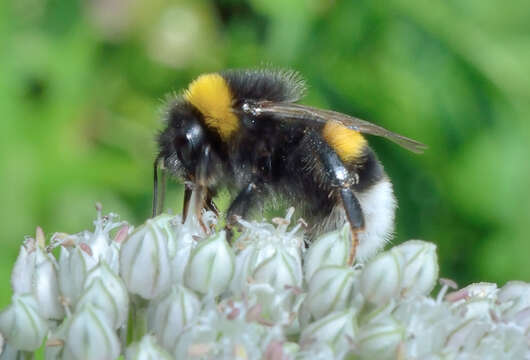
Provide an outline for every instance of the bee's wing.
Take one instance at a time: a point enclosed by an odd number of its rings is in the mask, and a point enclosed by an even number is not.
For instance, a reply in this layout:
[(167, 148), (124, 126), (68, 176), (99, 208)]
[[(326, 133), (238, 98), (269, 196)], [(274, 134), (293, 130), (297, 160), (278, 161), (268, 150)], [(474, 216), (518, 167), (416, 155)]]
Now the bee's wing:
[(279, 103), (267, 101), (261, 102), (245, 103), (242, 107), (243, 111), (256, 116), (263, 115), (269, 115), (286, 120), (295, 120), (324, 124), (330, 121), (335, 121), (340, 123), (346, 127), (363, 133), (384, 137), (413, 152), (418, 153), (422, 153), (428, 146), (414, 140), (398, 134), (364, 120), (351, 116), (333, 111), (319, 109), (303, 105), (292, 103)]

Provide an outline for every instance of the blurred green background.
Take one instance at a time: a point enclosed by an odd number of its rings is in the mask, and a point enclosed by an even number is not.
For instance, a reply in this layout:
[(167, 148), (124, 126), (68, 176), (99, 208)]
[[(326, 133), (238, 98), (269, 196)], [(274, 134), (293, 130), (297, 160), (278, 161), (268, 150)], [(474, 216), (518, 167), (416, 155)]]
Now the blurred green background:
[[(49, 236), (55, 231), (74, 232), (91, 227), (95, 201), (102, 201), (105, 211), (113, 211), (137, 225), (151, 214), (152, 161), (155, 151), (153, 136), (160, 127), (159, 111), (165, 94), (181, 89), (199, 73), (235, 67), (256, 67), (266, 63), (300, 70), (310, 85), (306, 103), (357, 115), (430, 145), (428, 151), (419, 157), (381, 139), (370, 139), (393, 181), (399, 202), (396, 243), (414, 237), (438, 243), (442, 276), (452, 278), (462, 285), (474, 281), (504, 282), (510, 279), (530, 280), (528, 225), (530, 221), (530, 123), (527, 118), (530, 111), (530, 1), (518, 0), (501, 3), (489, 0), (373, 1), (290, 0), (216, 1), (112, 0), (15, 0), (0, 2), (0, 240), (3, 251), (0, 260), (0, 308), (10, 302), (9, 274), (24, 235), (34, 233), (35, 225), (41, 225)], [(180, 212), (180, 186), (173, 183), (168, 202)]]

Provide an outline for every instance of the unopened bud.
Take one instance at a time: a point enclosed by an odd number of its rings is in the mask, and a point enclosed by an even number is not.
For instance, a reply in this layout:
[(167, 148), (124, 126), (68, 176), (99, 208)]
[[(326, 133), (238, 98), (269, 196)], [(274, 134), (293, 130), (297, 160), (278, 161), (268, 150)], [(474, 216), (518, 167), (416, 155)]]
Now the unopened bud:
[(405, 328), (396, 320), (391, 316), (387, 316), (375, 322), (366, 324), (360, 328), (357, 340), (359, 345), (359, 349), (362, 359), (396, 359), (398, 347), (405, 338)]
[(20, 248), (19, 254), (16, 261), (11, 274), (11, 284), (14, 294), (23, 294), (32, 292), (32, 284), (35, 266), (36, 250), (36, 241), (33, 239), (29, 239)]
[(90, 304), (86, 304), (83, 308), (74, 315), (66, 332), (64, 348), (64, 359), (87, 360), (95, 359), (110, 360), (116, 359), (120, 353), (120, 345), (119, 340), (111, 325), (105, 318), (105, 314), (97, 310)]
[(41, 315), (48, 319), (61, 319), (64, 315), (63, 308), (59, 301), (60, 296), (57, 275), (57, 265), (55, 259), (45, 251), (44, 247), (39, 246), (33, 239), (29, 239), (21, 248), (11, 276), (11, 283), (15, 294), (33, 293), (38, 304)]
[(395, 252), (399, 252), (404, 260), (402, 271), (402, 278), (400, 295), (404, 297), (423, 295), (427, 295), (431, 292), (437, 281), (439, 269), (436, 252), (436, 246), (431, 243), (419, 240), (410, 240), (393, 248), (391, 251)]
[(318, 319), (332, 312), (343, 310), (353, 305), (352, 303), (359, 290), (355, 288), (359, 275), (359, 271), (350, 267), (342, 266), (326, 266), (315, 272), (309, 284), (308, 292), (303, 309), (306, 309), (314, 319)]
[(64, 310), (60, 300), (59, 286), (58, 283), (55, 259), (41, 248), (37, 246), (36, 253), (36, 257), (35, 270), (33, 278), (33, 289), (41, 314), (48, 319), (62, 319), (64, 316)]
[(321, 267), (333, 265), (339, 266), (346, 265), (350, 251), (351, 243), (349, 226), (347, 223), (342, 229), (326, 233), (317, 238), (310, 246), (304, 257), (304, 270), (306, 282), (309, 282), (316, 271)]
[(83, 250), (81, 246), (76, 246), (72, 249), (68, 249), (65, 247), (61, 247), (59, 259), (59, 267), (58, 276), (60, 292), (70, 305), (74, 306), (82, 292), (84, 283), (86, 276), (91, 269), (97, 265), (97, 263), (93, 257), (87, 251)]
[(354, 339), (357, 332), (357, 324), (354, 310), (353, 312), (351, 309), (331, 313), (324, 317), (312, 323), (303, 330), (300, 336), (300, 342), (303, 347), (318, 341), (319, 343), (328, 344), (333, 350), (338, 352), (341, 348), (345, 347), (351, 339)]
[(301, 264), (301, 257), (298, 251), (285, 246), (281, 244), (271, 244), (268, 246), (262, 247), (256, 252), (254, 265), (253, 263), (251, 267), (250, 277), (257, 283), (267, 283), (277, 290), (283, 290), (286, 286), (295, 287), (301, 287), (303, 276)]
[(167, 244), (167, 237), (157, 222), (157, 218), (149, 220), (133, 232), (126, 241), (122, 244), (120, 254), (120, 273), (128, 289), (132, 293), (137, 294), (146, 299), (152, 299), (168, 290), (171, 285), (172, 278), (172, 274)]
[(93, 304), (95, 308), (99, 309), (106, 313), (106, 316), (114, 327), (116, 329), (123, 325), (127, 321), (128, 311), (129, 299), (126, 287), (122, 279), (114, 273), (105, 262), (101, 262), (98, 266), (91, 270), (86, 277), (84, 285), (84, 291), (76, 307), (81, 308), (84, 304), (89, 303)]
[(12, 299), (12, 304), (6, 309), (0, 313), (0, 331), (12, 347), (18, 350), (29, 351), (35, 351), (41, 345), (48, 330), (48, 325), (46, 319), (39, 313), (39, 305), (32, 294), (21, 295), (15, 294)]
[(200, 242), (191, 254), (189, 262), (185, 272), (185, 284), (190, 288), (202, 294), (207, 294), (215, 296), (223, 292), (228, 286), (234, 273), (235, 265), (235, 260), (233, 252), (226, 240), (226, 233), (222, 231)]
[(500, 289), (497, 295), (497, 298), (503, 313), (503, 317), (511, 320), (519, 313), (525, 309), (530, 309), (530, 283), (519, 281), (509, 281)]
[(170, 351), (174, 348), (176, 342), (182, 330), (199, 314), (201, 306), (199, 298), (191, 291), (180, 285), (174, 285), (169, 292), (165, 295), (152, 301), (148, 309), (147, 318), (149, 331), (155, 334), (161, 346)]
[(399, 294), (401, 279), (401, 269), (403, 261), (400, 254), (389, 251), (379, 254), (367, 263), (362, 272), (360, 282), (360, 290), (365, 299), (375, 304), (380, 305), (387, 303), (392, 298)]

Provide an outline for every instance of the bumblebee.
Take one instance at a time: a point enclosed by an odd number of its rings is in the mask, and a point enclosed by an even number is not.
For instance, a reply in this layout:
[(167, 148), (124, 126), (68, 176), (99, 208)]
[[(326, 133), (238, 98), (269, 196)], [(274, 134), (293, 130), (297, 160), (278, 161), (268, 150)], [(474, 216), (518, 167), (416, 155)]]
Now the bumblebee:
[(163, 190), (159, 190), (157, 173), (160, 168), (171, 176), (185, 180), (183, 219), (186, 218), (193, 190), (201, 195), (192, 198), (201, 203), (193, 208), (211, 210), (219, 214), (212, 199), (220, 188), (228, 188), (234, 196), (226, 215), (227, 227), (234, 225), (237, 216), (245, 217), (267, 199), (280, 198), (297, 207), (309, 224), (309, 237), (313, 238), (320, 233), (342, 227), (347, 220), (351, 228), (352, 242), (349, 262), (365, 260), (379, 250), (392, 235), (396, 203), (391, 182), (363, 134), (382, 136), (413, 152), (421, 153), (427, 146), (358, 118), (337, 112), (309, 107), (298, 103), (305, 91), (305, 83), (297, 73), (289, 70), (233, 70), (202, 75), (195, 79), (182, 94), (171, 99), (165, 115), (166, 128), (157, 137), (159, 152), (154, 164), (153, 216), (163, 208)]

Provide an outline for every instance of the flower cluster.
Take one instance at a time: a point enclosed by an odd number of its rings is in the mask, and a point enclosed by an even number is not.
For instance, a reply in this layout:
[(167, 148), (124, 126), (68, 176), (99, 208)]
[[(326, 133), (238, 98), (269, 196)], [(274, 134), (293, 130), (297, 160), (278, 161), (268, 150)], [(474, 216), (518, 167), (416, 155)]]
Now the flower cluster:
[[(212, 213), (205, 212), (200, 223), (192, 211), (184, 224), (179, 216), (160, 215), (135, 229), (112, 214), (103, 217), (99, 208), (94, 232), (87, 231), (74, 235), (55, 233), (47, 244), (42, 230), (38, 229), (35, 238), (27, 238), (14, 265), (11, 281), (14, 294), (11, 305), (0, 313), (0, 359), (23, 358), (45, 343), (46, 359), (115, 359), (122, 355), (127, 359), (344, 359), (530, 359), (530, 283), (512, 281), (499, 289), (495, 284), (479, 283), (458, 290), (452, 281), (438, 278), (438, 264), (435, 245), (419, 240), (411, 240), (379, 254), (363, 264), (347, 265), (351, 241), (348, 227), (324, 234), (309, 245), (304, 242), (303, 221), (292, 224), (292, 208), (285, 218), (274, 218), (271, 223), (239, 221), (242, 232), (231, 245), (224, 231), (215, 231), (216, 220)], [(439, 280), (441, 286), (435, 298), (429, 295)]]

